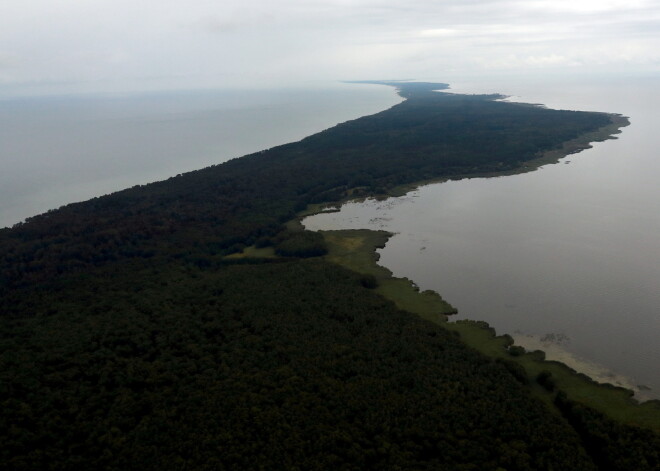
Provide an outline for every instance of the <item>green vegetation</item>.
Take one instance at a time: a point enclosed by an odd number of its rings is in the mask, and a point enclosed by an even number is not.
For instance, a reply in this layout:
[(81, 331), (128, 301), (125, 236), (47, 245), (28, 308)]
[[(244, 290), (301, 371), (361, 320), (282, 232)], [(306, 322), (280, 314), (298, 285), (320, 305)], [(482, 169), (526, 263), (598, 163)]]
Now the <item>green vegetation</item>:
[(556, 396), (555, 403), (569, 422), (580, 435), (585, 446), (597, 465), (603, 469), (618, 471), (638, 469), (660, 469), (660, 436), (636, 427), (624, 426), (589, 408), (577, 402), (569, 400), (563, 392)]
[(275, 258), (276, 256), (275, 251), (273, 247), (264, 247), (248, 246), (241, 252), (234, 253), (225, 257), (229, 260), (252, 259)]
[(305, 231), (299, 232), (292, 232), (285, 234), (275, 247), (275, 254), (287, 257), (300, 257), (304, 258), (325, 255), (328, 251), (322, 235), (313, 232)]
[[(397, 84), (406, 101), (382, 113), (348, 122), (297, 142), (150, 185), (140, 186), (37, 216), (0, 234), (0, 467), (13, 470), (116, 469), (411, 469), (491, 470), (605, 469), (654, 469), (656, 433), (616, 423), (585, 406), (553, 363), (540, 363), (534, 354), (509, 355), (510, 340), (472, 323), (445, 323), (453, 308), (434, 292), (420, 293), (410, 281), (395, 279), (375, 262), (373, 248), (386, 242), (387, 233), (307, 233), (293, 217), (310, 206), (361, 195), (384, 194), (401, 185), (474, 173), (512, 170), (571, 139), (611, 124), (610, 115), (541, 109), (493, 101), (491, 96), (461, 96), (434, 92), (441, 84)], [(540, 365), (549, 371), (562, 397), (535, 382)]]
[(395, 303), (398, 308), (417, 314), (424, 319), (433, 321), (446, 320), (446, 316), (456, 313), (456, 309), (442, 299), (440, 295), (430, 290), (421, 293), (409, 279), (394, 278), (389, 270), (376, 264), (378, 257), (375, 250), (384, 246), (391, 234), (383, 231), (357, 230), (343, 230), (341, 231), (321, 231), (327, 242), (328, 250), (327, 259), (356, 272), (373, 276), (377, 283), (377, 292)]
[(0, 459), (6, 469), (248, 469), (475, 469), (475, 463), (488, 469), (594, 469), (572, 429), (559, 418), (549, 414), (500, 365), (469, 349), (447, 331), (401, 311), (361, 284), (359, 275), (318, 259), (229, 266), (219, 270), (176, 265), (123, 267), (49, 288), (58, 292), (35, 301), (34, 317), (15, 319), (1, 331), (5, 353), (2, 364), (3, 406)]

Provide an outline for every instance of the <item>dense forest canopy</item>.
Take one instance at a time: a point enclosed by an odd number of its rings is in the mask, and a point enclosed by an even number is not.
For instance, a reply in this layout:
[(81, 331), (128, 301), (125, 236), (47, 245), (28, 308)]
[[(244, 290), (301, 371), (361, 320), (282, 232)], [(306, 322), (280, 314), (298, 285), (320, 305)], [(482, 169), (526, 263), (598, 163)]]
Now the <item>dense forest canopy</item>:
[[(454, 334), (400, 310), (373, 291), (363, 276), (327, 262), (321, 236), (288, 230), (284, 224), (311, 203), (342, 200), (350, 195), (383, 194), (395, 186), (435, 178), (512, 169), (573, 138), (611, 123), (607, 114), (554, 110), (495, 101), (498, 96), (460, 95), (438, 92), (446, 84), (395, 83), (406, 101), (380, 113), (344, 123), (310, 137), (212, 167), (60, 208), (0, 231), (0, 464), (4, 469), (435, 469), (460, 470), (657, 469), (659, 442), (652, 432), (621, 426), (559, 395), (555, 411), (531, 396), (525, 380), (510, 363), (496, 362), (466, 347)], [(231, 259), (225, 257), (250, 245), (275, 247), (275, 257)]]

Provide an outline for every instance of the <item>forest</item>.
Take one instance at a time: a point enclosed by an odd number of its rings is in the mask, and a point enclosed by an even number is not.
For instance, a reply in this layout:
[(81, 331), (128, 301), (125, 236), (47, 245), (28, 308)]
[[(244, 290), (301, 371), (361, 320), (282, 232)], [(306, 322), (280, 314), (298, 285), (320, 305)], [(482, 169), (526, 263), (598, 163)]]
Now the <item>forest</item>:
[[(458, 95), (440, 92), (446, 84), (382, 82), (397, 87), (406, 101), (380, 113), (346, 122), (302, 140), (238, 158), (222, 164), (52, 210), (0, 231), (0, 468), (15, 470), (323, 469), (550, 470), (655, 470), (660, 466), (660, 437), (653, 431), (615, 422), (558, 391), (552, 407), (531, 396), (528, 382), (513, 365), (484, 356), (465, 345), (456, 334), (406, 312), (374, 292), (372, 280), (327, 261), (322, 235), (292, 230), (286, 223), (311, 204), (341, 201), (349, 197), (386, 194), (396, 186), (425, 180), (512, 170), (567, 141), (610, 124), (608, 114), (558, 110), (496, 101), (497, 95)], [(249, 247), (274, 247), (273, 257), (227, 257)]]

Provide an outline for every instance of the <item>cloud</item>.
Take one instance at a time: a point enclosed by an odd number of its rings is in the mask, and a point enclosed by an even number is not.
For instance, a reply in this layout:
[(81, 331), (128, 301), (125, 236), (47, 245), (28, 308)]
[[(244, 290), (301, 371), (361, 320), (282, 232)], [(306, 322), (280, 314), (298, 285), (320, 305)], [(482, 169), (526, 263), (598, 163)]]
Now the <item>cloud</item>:
[(9, 69), (15, 67), (18, 63), (18, 58), (13, 54), (7, 53), (0, 51), (0, 69)]
[(426, 29), (418, 32), (417, 35), (423, 38), (430, 38), (445, 37), (458, 36), (464, 34), (463, 30), (452, 28), (436, 28), (434, 29)]
[(193, 26), (195, 27), (199, 26), (204, 30), (216, 34), (220, 34), (229, 33), (237, 31), (241, 28), (241, 24), (239, 22), (213, 17), (204, 19), (200, 20)]
[(527, 2), (523, 5), (531, 10), (567, 13), (584, 13), (613, 12), (636, 10), (642, 10), (648, 8), (652, 5), (650, 1), (646, 0), (545, 0), (534, 0)]
[(5, 83), (71, 82), (73, 88), (82, 82), (140, 88), (161, 87), (194, 87), (270, 86), (278, 82), (359, 77), (439, 75), (449, 69), (473, 74), (481, 71), (591, 67), (600, 64), (657, 70), (660, 41), (660, 4), (654, 0), (282, 0), (225, 0), (221, 3), (204, 0), (87, 0), (83, 2), (76, 0), (3, 0), (0, 10), (0, 43), (4, 48), (0, 57), (0, 70)]

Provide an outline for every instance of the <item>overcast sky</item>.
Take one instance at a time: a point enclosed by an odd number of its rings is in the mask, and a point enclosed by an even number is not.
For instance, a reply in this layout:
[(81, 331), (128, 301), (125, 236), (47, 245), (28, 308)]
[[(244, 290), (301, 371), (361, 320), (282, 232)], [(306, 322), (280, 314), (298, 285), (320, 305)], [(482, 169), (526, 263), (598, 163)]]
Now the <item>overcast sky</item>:
[(336, 80), (383, 78), (441, 78), (445, 76), (526, 73), (582, 73), (586, 71), (651, 74), (660, 73), (660, 0), (220, 0), (0, 0), (0, 95), (193, 88), (262, 87)]

